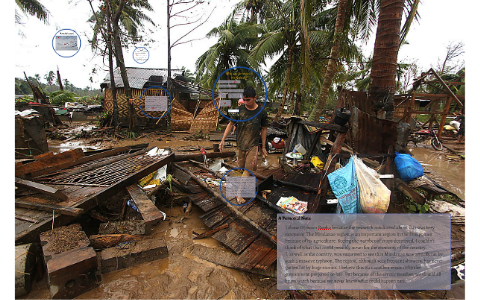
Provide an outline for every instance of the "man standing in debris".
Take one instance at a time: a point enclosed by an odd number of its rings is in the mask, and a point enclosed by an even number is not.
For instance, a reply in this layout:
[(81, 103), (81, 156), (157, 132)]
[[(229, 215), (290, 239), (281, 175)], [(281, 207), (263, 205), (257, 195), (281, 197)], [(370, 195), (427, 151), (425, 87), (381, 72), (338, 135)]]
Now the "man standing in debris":
[[(255, 171), (257, 167), (257, 158), (259, 150), (260, 141), (261, 139), (261, 147), (262, 155), (266, 157), (268, 154), (266, 148), (266, 139), (268, 122), (267, 117), (267, 112), (263, 110), (255, 101), (257, 97), (254, 87), (246, 87), (243, 92), (243, 97), (244, 105), (240, 105), (238, 116), (235, 120), (247, 120), (249, 121), (238, 122), (230, 121), (226, 129), (220, 144), (219, 147), (220, 151), (223, 151), (225, 140), (228, 135), (236, 123), (237, 125), (237, 129), (238, 167), (247, 169), (251, 171)], [(244, 169), (243, 176), (248, 176), (251, 174)]]

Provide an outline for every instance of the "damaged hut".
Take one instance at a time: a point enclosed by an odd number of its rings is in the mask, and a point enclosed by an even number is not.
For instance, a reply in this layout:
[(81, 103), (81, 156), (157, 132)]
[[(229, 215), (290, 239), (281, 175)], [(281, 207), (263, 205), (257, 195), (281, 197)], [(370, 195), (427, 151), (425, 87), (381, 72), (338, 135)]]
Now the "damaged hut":
[[(158, 119), (153, 119), (144, 114), (138, 104), (141, 94), (140, 106), (145, 109), (145, 96), (163, 96), (167, 95), (164, 89), (160, 88), (153, 88), (156, 86), (166, 88), (167, 84), (167, 69), (149, 68), (141, 68), (127, 67), (127, 75), (132, 93), (133, 100), (136, 114), (140, 124), (156, 123)], [(175, 80), (173, 86), (173, 94), (170, 96), (177, 101), (184, 107), (193, 107), (191, 114), (195, 111), (197, 101), (193, 99), (195, 94), (200, 92), (182, 83), (186, 80), (182, 75), (184, 71), (177, 69), (172, 69), (172, 76)], [(122, 79), (119, 68), (114, 69), (114, 78), (117, 90), (117, 98), (120, 120), (127, 123), (128, 115), (128, 104)], [(104, 111), (113, 113), (113, 99), (110, 78), (108, 74), (100, 85), (104, 92)], [(147, 114), (154, 118), (160, 117), (164, 112), (154, 111)], [(141, 95), (148, 87), (154, 87), (149, 89)]]

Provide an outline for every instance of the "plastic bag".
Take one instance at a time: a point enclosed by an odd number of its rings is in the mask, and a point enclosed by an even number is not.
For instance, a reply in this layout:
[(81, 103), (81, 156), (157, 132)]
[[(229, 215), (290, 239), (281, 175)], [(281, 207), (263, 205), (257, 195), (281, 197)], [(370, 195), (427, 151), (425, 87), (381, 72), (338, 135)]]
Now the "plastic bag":
[(356, 173), (360, 194), (360, 202), (361, 208), (364, 213), (386, 213), (389, 206), (391, 192), (383, 183), (379, 178), (379, 174), (375, 170), (368, 167), (364, 164), (362, 160), (354, 156), (353, 159), (355, 166)]
[(344, 213), (354, 213), (361, 212), (359, 193), (359, 187), (357, 181), (354, 162), (351, 157), (349, 161), (344, 167), (337, 170), (327, 175), (329, 182), (333, 192), (337, 198), (340, 206)]
[(408, 154), (402, 154), (395, 151), (396, 156), (394, 160), (395, 164), (400, 176), (403, 181), (408, 181), (419, 177), (424, 175), (423, 169), (420, 163), (414, 158)]

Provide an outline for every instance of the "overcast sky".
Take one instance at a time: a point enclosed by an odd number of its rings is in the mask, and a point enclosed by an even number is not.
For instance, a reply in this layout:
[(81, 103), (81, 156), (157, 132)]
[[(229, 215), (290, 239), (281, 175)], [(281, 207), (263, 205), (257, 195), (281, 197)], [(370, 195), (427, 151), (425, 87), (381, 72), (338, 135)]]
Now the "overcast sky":
[[(85, 22), (92, 13), (87, 0), (41, 0), (51, 14), (48, 26), (33, 17), (23, 17), (24, 24), (15, 26), (15, 64), (14, 71), (15, 77), (23, 77), (24, 70), (29, 77), (37, 73), (42, 77), (51, 70), (55, 71), (58, 65), (61, 73), (62, 79), (66, 78), (77, 87), (85, 87), (90, 84), (89, 77), (93, 75), (93, 88), (97, 88), (107, 73), (101, 57), (94, 57), (87, 39), (92, 37), (91, 25)], [(399, 61), (416, 59), (424, 71), (431, 66), (436, 64), (438, 59), (444, 57), (446, 52), (446, 46), (450, 42), (466, 41), (468, 32), (465, 15), (467, 0), (424, 0), (419, 9), (421, 17), (420, 24), (415, 23), (407, 38), (410, 44), (403, 46), (399, 54)], [(215, 6), (215, 11), (209, 21), (189, 35), (185, 40), (203, 38), (174, 48), (172, 58), (172, 68), (181, 68), (183, 65), (194, 72), (196, 59), (211, 46), (216, 42), (215, 38), (204, 38), (207, 32), (222, 23), (231, 11), (237, 0), (211, 0), (209, 4), (202, 7), (206, 16)], [(124, 54), (127, 66), (134, 67), (167, 68), (166, 17), (165, 1), (150, 1), (154, 9), (154, 13), (148, 13), (158, 27), (154, 28), (151, 37), (157, 41), (147, 47), (150, 53), (150, 59), (144, 64), (137, 64), (132, 57), (133, 48), (126, 50)], [(60, 29), (73, 29), (81, 36), (81, 48), (77, 54), (70, 58), (63, 58), (56, 54), (52, 46), (52, 39)], [(193, 26), (185, 26), (172, 29), (172, 42), (182, 35), (186, 30), (190, 30)], [(372, 40), (362, 47), (367, 55), (373, 52), (373, 35)], [(94, 76), (92, 70), (95, 66), (98, 71)], [(182, 20), (173, 20), (173, 24), (182, 22)], [(93, 2), (95, 7), (99, 0)]]

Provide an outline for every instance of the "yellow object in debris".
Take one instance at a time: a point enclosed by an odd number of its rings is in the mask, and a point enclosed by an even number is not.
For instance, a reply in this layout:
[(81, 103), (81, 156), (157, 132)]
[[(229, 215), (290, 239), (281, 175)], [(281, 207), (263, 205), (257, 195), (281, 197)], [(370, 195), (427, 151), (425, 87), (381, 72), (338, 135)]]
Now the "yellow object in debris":
[(143, 187), (144, 186), (151, 181), (153, 177), (157, 172), (158, 171), (155, 171), (150, 174), (144, 177), (139, 181), (139, 185)]
[(152, 185), (155, 184), (156, 186), (160, 185), (160, 179), (153, 179), (149, 181), (148, 184), (148, 185)]
[(315, 167), (321, 170), (323, 169), (324, 165), (324, 163), (318, 158), (320, 157), (314, 156), (313, 156), (310, 161), (312, 162)]
[(450, 125), (445, 125), (444, 128), (446, 130), (456, 130), (455, 127), (454, 127)]

